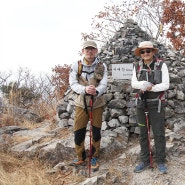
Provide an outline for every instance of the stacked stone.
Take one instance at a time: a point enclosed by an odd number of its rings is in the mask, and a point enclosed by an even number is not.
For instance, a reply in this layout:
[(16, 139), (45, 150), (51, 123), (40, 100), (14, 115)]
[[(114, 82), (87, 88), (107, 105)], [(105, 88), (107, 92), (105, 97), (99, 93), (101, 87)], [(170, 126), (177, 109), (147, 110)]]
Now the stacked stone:
[[(162, 58), (167, 65), (169, 70), (170, 76), (170, 87), (166, 94), (167, 99), (166, 114), (166, 123), (167, 127), (173, 129), (175, 123), (185, 124), (185, 57), (178, 52), (172, 50), (159, 43), (156, 41), (139, 27), (137, 23), (136, 23), (131, 20), (127, 20), (124, 24), (122, 28), (110, 39), (110, 41), (103, 46), (99, 54), (99, 58), (107, 65), (108, 69), (108, 87), (107, 91), (105, 95), (106, 100), (106, 104), (103, 116), (103, 123), (102, 130), (114, 129), (118, 127), (124, 127), (128, 129), (132, 133), (138, 133), (136, 118), (135, 101), (135, 95), (134, 91), (131, 86), (131, 80), (129, 79), (125, 80), (121, 79), (113, 79), (112, 74), (112, 65), (115, 64), (134, 63), (132, 62), (136, 61), (140, 59), (134, 55), (133, 52), (140, 42), (146, 40), (151, 40), (154, 44), (159, 50), (158, 57)], [(73, 124), (74, 102), (74, 97), (66, 95), (62, 100), (58, 107), (58, 116), (60, 119), (59, 124), (61, 127), (72, 126)]]

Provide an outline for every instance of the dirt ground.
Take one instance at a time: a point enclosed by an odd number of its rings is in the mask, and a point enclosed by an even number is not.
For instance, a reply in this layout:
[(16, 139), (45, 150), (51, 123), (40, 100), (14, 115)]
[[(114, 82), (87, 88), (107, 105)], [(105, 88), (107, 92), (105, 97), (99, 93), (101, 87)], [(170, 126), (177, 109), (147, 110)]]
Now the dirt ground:
[[(99, 176), (101, 174), (106, 171), (106, 172), (109, 171), (109, 175), (106, 182), (99, 184), (104, 184), (108, 185), (110, 184), (129, 185), (185, 185), (185, 156), (176, 157), (176, 156), (167, 155), (166, 161), (166, 165), (168, 169), (168, 173), (166, 174), (160, 174), (155, 163), (155, 157), (153, 160), (153, 169), (149, 168), (144, 171), (140, 173), (134, 173), (133, 171), (137, 161), (138, 156), (134, 155), (130, 155), (125, 149), (125, 151), (117, 153), (111, 155), (107, 158), (106, 156), (106, 159), (101, 158), (100, 161), (100, 168), (98, 172), (91, 172), (91, 177)], [(73, 168), (73, 173), (70, 174), (70, 177), (68, 183), (66, 180), (64, 184), (80, 184), (78, 180), (84, 180), (88, 178), (88, 174), (85, 178), (83, 175), (81, 177), (75, 174)], [(139, 143), (136, 141), (133, 142), (131, 148), (135, 148), (139, 147)], [(87, 173), (87, 166), (85, 169)], [(75, 181), (70, 181), (73, 179)]]

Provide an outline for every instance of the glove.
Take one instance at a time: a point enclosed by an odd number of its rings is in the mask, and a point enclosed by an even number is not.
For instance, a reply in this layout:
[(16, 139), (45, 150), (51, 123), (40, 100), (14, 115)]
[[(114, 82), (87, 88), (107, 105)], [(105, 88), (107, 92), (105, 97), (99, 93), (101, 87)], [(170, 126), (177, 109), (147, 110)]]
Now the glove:
[(141, 89), (142, 91), (146, 91), (148, 87), (150, 87), (152, 84), (150, 82), (146, 81), (143, 83), (143, 85)]

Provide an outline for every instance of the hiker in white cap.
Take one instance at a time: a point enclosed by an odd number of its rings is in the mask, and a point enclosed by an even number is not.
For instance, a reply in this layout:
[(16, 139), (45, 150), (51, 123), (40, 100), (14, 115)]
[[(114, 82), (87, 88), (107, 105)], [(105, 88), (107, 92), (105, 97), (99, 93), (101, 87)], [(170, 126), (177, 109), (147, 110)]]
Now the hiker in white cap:
[[(98, 170), (99, 166), (98, 157), (99, 159), (100, 144), (101, 136), (102, 116), (104, 109), (105, 102), (103, 94), (106, 92), (107, 86), (107, 70), (106, 65), (97, 58), (98, 51), (96, 42), (89, 40), (83, 43), (82, 50), (83, 55), (82, 59), (73, 63), (71, 69), (69, 79), (70, 86), (73, 91), (77, 94), (77, 98), (75, 100), (74, 130), (74, 137), (75, 147), (77, 158), (69, 165), (76, 166), (87, 164), (85, 161), (87, 157), (85, 147), (85, 142), (86, 128), (89, 120), (89, 118), (92, 124), (90, 131), (92, 131), (92, 143), (89, 156), (92, 156), (91, 160), (91, 164), (90, 168), (94, 171)], [(93, 99), (93, 102), (90, 101)]]
[(140, 172), (144, 170), (149, 167), (153, 167), (153, 153), (150, 141), (150, 125), (153, 132), (154, 139), (155, 153), (155, 157), (157, 165), (159, 172), (163, 173), (167, 173), (167, 168), (165, 164), (165, 151), (166, 147), (165, 132), (165, 92), (169, 87), (169, 75), (167, 65), (162, 60), (155, 57), (155, 55), (158, 51), (158, 47), (156, 49), (151, 41), (142, 41), (139, 45), (134, 52), (135, 55), (141, 57), (140, 61), (134, 64), (133, 74), (131, 82), (132, 87), (137, 90), (136, 101), (136, 108), (137, 112), (136, 114), (137, 118), (137, 122), (140, 129), (140, 134), (139, 138), (141, 151), (140, 152), (140, 163), (135, 167), (134, 172)]

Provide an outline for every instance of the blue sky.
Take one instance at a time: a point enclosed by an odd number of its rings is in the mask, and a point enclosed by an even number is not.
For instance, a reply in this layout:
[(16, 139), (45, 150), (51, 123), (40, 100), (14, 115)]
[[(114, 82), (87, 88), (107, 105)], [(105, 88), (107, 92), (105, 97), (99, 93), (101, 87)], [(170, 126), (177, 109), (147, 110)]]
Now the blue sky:
[(20, 67), (27, 68), (36, 73), (42, 73), (51, 72), (51, 68), (55, 68), (55, 65), (70, 64), (79, 58), (78, 51), (81, 50), (81, 32), (91, 32), (91, 27), (92, 19), (98, 12), (102, 10), (105, 3), (110, 3), (110, 0), (95, 0), (91, 1), (85, 0), (12, 0), (0, 0), (0, 58), (1, 64), (0, 71), (16, 71)]

